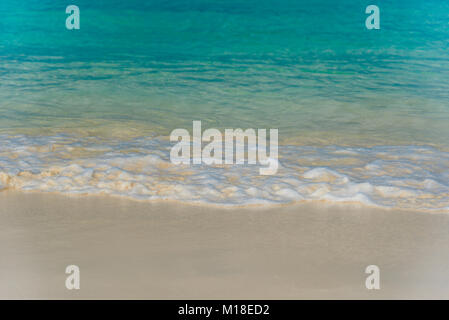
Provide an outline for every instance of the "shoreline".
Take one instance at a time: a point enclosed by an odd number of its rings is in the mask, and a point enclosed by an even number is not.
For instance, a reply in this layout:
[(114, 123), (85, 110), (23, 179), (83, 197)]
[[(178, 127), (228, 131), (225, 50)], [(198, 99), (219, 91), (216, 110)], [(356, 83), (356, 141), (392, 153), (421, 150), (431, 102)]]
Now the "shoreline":
[[(2, 191), (0, 195), (0, 292), (1, 299), (25, 298), (36, 299), (333, 299), (420, 299), (449, 298), (449, 232), (449, 215), (342, 205), (301, 204), (267, 208), (217, 208), (166, 202), (152, 203), (105, 196), (71, 196), (34, 192)], [(81, 289), (69, 291), (65, 287), (65, 267), (72, 264), (79, 265), (81, 274)], [(378, 265), (381, 272), (381, 290), (367, 290), (365, 286), (365, 267), (373, 264)]]
[(261, 171), (273, 166), (250, 164), (184, 164), (172, 163), (170, 144), (152, 139), (136, 140), (128, 144), (116, 143), (105, 144), (92, 142), (84, 144), (62, 137), (51, 139), (42, 137), (31, 140), (26, 137), (18, 137), (14, 139), (6, 139), (0, 151), (0, 189), (55, 192), (77, 194), (103, 194), (147, 200), (171, 199), (194, 204), (242, 207), (261, 204), (266, 205), (291, 204), (306, 201), (323, 201), (348, 203), (356, 202), (381, 208), (397, 208), (433, 212), (449, 212), (449, 188), (446, 177), (449, 154), (432, 148), (383, 146), (365, 149), (332, 147), (323, 148), (313, 147), (285, 147), (275, 165), (277, 172), (273, 175), (260, 175)]
[(177, 199), (146, 199), (136, 198), (126, 195), (101, 193), (87, 194), (83, 194), (33, 190), (19, 190), (11, 188), (0, 189), (0, 193), (4, 192), (13, 194), (36, 195), (47, 195), (78, 200), (89, 198), (95, 199), (96, 198), (105, 200), (109, 198), (113, 199), (151, 205), (182, 206), (190, 207), (192, 210), (201, 208), (215, 210), (274, 210), (283, 208), (308, 207), (310, 206), (324, 209), (335, 208), (354, 210), (374, 210), (419, 214), (445, 214), (449, 216), (449, 212), (445, 209), (428, 209), (412, 208), (390, 207), (385, 207), (375, 204), (369, 204), (355, 201), (336, 201), (320, 199), (294, 200), (290, 202), (282, 203), (264, 203), (242, 204), (230, 204), (203, 202), (199, 201), (195, 202), (191, 202)]

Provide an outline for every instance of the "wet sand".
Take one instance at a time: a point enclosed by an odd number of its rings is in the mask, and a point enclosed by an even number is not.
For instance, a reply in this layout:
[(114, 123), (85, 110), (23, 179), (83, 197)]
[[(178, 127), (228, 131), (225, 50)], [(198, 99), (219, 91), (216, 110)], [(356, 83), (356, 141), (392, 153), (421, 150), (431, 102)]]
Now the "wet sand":
[[(449, 298), (449, 215), (395, 210), (383, 210), (354, 205), (333, 205), (322, 203), (265, 208), (259, 207), (229, 209), (188, 205), (170, 202), (148, 203), (104, 196), (68, 196), (52, 194), (3, 191), (0, 196), (0, 298), (63, 299), (110, 299), (114, 298), (135, 299), (382, 299)], [(380, 290), (366, 290), (365, 285), (365, 267), (374, 264), (380, 267)], [(73, 264), (79, 266), (81, 274), (81, 290), (67, 290), (65, 268)]]

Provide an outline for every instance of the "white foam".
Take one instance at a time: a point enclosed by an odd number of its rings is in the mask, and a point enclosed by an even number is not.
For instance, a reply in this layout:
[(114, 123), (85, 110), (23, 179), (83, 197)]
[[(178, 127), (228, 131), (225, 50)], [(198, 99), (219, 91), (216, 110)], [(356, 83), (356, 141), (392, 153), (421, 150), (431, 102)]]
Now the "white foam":
[(273, 204), (307, 200), (324, 200), (334, 202), (348, 201), (380, 206), (446, 211), (449, 206), (449, 154), (430, 147), (398, 146), (382, 146), (369, 148), (280, 146), (280, 165), (277, 174), (272, 176), (260, 176), (258, 166), (244, 165), (209, 166), (205, 165), (179, 166), (171, 164), (169, 160), (170, 143), (163, 139), (144, 138), (121, 142), (62, 136), (44, 137), (12, 136), (3, 135), (0, 150), (0, 188), (7, 188), (75, 194), (109, 194), (149, 200), (164, 199), (178, 200), (186, 202), (225, 205)]

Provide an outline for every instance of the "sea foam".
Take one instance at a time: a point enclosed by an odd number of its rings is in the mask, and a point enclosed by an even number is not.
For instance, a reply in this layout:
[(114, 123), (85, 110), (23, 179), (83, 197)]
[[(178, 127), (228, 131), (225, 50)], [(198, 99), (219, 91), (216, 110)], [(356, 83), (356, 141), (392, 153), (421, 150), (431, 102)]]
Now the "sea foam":
[(34, 191), (55, 192), (70, 194), (103, 194), (129, 197), (144, 200), (176, 200), (191, 203), (236, 206), (258, 204), (282, 204), (304, 201), (355, 202), (368, 205), (409, 209), (448, 211), (449, 203), (449, 153), (426, 146), (402, 146), (342, 147), (337, 146), (317, 147), (284, 145), (279, 147), (280, 165), (277, 174), (272, 176), (262, 176), (258, 174), (258, 167), (253, 165), (175, 165), (170, 162), (170, 149), (173, 144), (162, 138), (139, 138), (127, 141), (116, 141), (104, 139), (67, 136), (35, 137), (20, 135), (1, 135), (2, 143), (0, 147), (0, 188)]

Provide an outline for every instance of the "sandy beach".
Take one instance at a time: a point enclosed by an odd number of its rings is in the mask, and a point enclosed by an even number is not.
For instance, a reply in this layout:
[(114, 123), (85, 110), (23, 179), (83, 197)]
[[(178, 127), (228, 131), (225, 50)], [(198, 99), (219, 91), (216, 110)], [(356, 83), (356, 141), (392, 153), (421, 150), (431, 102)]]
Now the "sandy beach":
[[(28, 0), (0, 2), (0, 299), (449, 299), (449, 1), (437, 0), (399, 2), (276, 0), (151, 0), (103, 1), (77, 0), (75, 4)], [(66, 289), (67, 268), (80, 269), (80, 289)], [(380, 289), (366, 288), (368, 266), (380, 271)]]
[[(329, 205), (324, 203), (265, 208), (224, 209), (202, 206), (192, 206), (167, 202), (152, 203), (102, 196), (68, 196), (52, 194), (3, 191), (0, 197), (0, 298), (63, 299), (123, 298), (128, 299), (333, 299), (449, 298), (449, 215), (375, 209), (354, 205)], [(68, 291), (65, 287), (65, 267), (72, 264), (79, 266), (81, 274), (81, 289)], [(374, 264), (380, 267), (381, 274), (381, 290), (367, 290), (365, 286), (365, 267)]]

